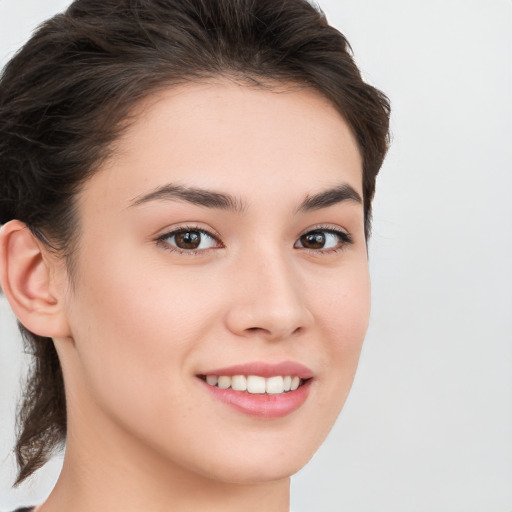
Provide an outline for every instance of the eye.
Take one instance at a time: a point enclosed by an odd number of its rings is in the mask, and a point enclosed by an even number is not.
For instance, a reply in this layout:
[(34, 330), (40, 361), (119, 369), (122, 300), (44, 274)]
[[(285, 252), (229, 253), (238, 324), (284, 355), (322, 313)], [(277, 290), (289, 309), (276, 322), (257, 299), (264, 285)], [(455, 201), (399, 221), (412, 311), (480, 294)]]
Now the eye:
[(193, 252), (202, 251), (218, 247), (222, 247), (222, 245), (216, 237), (202, 229), (186, 227), (188, 228), (182, 228), (169, 232), (158, 238), (158, 242), (166, 245), (167, 248), (181, 252)]
[(311, 250), (324, 251), (335, 251), (342, 248), (346, 244), (352, 243), (352, 240), (349, 234), (343, 231), (330, 228), (331, 229), (316, 229), (302, 234), (294, 245), (295, 248), (303, 248)]

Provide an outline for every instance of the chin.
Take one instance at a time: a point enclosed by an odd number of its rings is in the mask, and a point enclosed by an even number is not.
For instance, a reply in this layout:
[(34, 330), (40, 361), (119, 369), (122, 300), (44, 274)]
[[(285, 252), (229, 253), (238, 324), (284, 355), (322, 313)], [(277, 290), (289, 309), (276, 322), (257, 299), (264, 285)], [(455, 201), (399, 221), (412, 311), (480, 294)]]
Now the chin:
[(251, 447), (245, 447), (234, 442), (229, 449), (224, 452), (224, 456), (218, 456), (209, 464), (204, 460), (199, 463), (203, 468), (196, 467), (205, 477), (229, 484), (258, 484), (287, 479), (304, 467), (319, 447), (319, 443), (305, 440), (300, 440), (297, 445), (291, 443), (284, 447), (278, 448), (269, 446), (255, 450)]
[(280, 462), (275, 460), (273, 462), (262, 465), (246, 466), (242, 468), (229, 468), (222, 472), (222, 476), (216, 479), (228, 484), (254, 485), (283, 480), (289, 478), (300, 470), (308, 461), (284, 461)]

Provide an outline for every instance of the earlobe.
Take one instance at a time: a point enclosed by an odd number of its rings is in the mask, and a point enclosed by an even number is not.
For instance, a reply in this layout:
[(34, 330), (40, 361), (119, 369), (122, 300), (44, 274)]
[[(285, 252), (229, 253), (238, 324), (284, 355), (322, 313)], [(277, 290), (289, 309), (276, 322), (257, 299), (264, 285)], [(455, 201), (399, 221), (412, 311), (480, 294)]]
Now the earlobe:
[(68, 335), (68, 328), (62, 305), (63, 297), (59, 297), (58, 290), (54, 282), (54, 277), (48, 255), (41, 241), (37, 239), (24, 223), (14, 220), (5, 224), (0, 231), (0, 280), (2, 288), (18, 320), (28, 329), (35, 334), (46, 337), (60, 337)]

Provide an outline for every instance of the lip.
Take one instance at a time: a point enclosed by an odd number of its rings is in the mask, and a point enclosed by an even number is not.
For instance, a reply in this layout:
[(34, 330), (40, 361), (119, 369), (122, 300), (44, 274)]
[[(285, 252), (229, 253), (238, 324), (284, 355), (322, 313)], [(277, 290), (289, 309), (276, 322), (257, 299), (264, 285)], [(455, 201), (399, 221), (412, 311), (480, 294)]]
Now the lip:
[(247, 392), (234, 391), (230, 388), (226, 389), (221, 389), (215, 386), (211, 386), (204, 381), (198, 379), (199, 381), (213, 397), (230, 406), (236, 410), (247, 415), (262, 418), (278, 418), (287, 416), (301, 407), (308, 397), (311, 386), (312, 380), (308, 380), (295, 390), (280, 394), (275, 395), (259, 394), (251, 394)]
[(203, 373), (203, 375), (229, 376), (240, 375), (256, 375), (268, 378), (274, 376), (297, 376), (304, 380), (312, 378), (315, 374), (311, 369), (302, 364), (292, 361), (285, 361), (277, 363), (255, 362), (248, 363), (222, 368), (213, 369)]
[(297, 376), (305, 381), (296, 390), (274, 395), (262, 394), (253, 394), (246, 392), (236, 391), (230, 388), (224, 389), (209, 385), (199, 377), (199, 382), (212, 397), (226, 404), (237, 411), (250, 416), (267, 419), (284, 417), (292, 413), (301, 407), (308, 397), (313, 379), (313, 371), (302, 364), (290, 361), (272, 364), (261, 362), (255, 362), (210, 370), (202, 375), (232, 376), (237, 375), (256, 375), (268, 378), (274, 376)]

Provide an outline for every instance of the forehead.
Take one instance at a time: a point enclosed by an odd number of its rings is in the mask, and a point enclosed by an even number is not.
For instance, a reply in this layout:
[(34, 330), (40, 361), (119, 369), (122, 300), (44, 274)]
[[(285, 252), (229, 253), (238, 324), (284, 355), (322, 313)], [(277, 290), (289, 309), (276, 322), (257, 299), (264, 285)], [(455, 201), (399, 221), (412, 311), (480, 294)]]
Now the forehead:
[(263, 190), (304, 196), (304, 190), (316, 191), (346, 181), (361, 194), (362, 170), (361, 157), (351, 129), (333, 105), (317, 92), (309, 88), (285, 87), (268, 89), (259, 87), (241, 85), (226, 81), (213, 83), (202, 83), (170, 88), (148, 98), (138, 105), (129, 125), (117, 143), (115, 152), (86, 187), (86, 194), (108, 194), (109, 204), (118, 203), (118, 208), (137, 195), (168, 182), (184, 185), (218, 189), (251, 199)]

